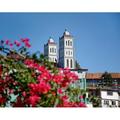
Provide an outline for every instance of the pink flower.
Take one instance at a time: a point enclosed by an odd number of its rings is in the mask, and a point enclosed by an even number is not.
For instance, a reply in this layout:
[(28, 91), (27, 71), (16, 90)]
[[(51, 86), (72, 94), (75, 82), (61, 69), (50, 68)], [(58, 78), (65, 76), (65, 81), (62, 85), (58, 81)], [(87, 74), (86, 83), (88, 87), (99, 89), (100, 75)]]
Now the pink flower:
[(50, 84), (46, 83), (45, 81), (41, 81), (39, 84), (33, 83), (29, 84), (29, 87), (33, 94), (34, 92), (35, 94), (38, 93), (44, 94), (48, 93), (51, 88)]
[(68, 100), (68, 96), (65, 95), (61, 97), (62, 101), (64, 102)]
[(22, 38), (21, 40), (25, 45), (26, 47), (30, 48), (31, 46), (29, 42), (29, 38)]
[(25, 65), (28, 65), (29, 68), (34, 68), (34, 61), (29, 59), (26, 59), (24, 62)]
[(36, 95), (32, 95), (34, 96), (30, 96), (28, 100), (29, 104), (30, 104), (34, 107), (35, 107), (37, 103), (40, 99), (40, 97)]
[(29, 48), (31, 47), (30, 43), (26, 42), (25, 45), (28, 49)]
[(81, 107), (88, 107), (82, 102), (80, 102), (78, 106)]
[(28, 42), (29, 42), (29, 38), (21, 38), (21, 41), (25, 43)]
[(15, 40), (14, 43), (15, 44), (17, 44), (15, 45), (19, 47), (21, 45), (19, 41)]
[(80, 99), (83, 99), (83, 96), (81, 94)]
[(64, 80), (61, 85), (61, 87), (66, 87), (71, 83), (67, 80)]
[(10, 90), (9, 91), (10, 94), (14, 93), (14, 90), (12, 89)]
[(7, 45), (9, 45), (10, 41), (8, 40), (6, 40), (5, 43)]
[(23, 97), (27, 96), (26, 95), (26, 92), (24, 92), (26, 91), (22, 92)]
[(38, 69), (38, 71), (43, 72), (45, 71), (45, 67), (43, 66), (39, 66)]
[(44, 94), (48, 93), (51, 88), (51, 86), (47, 83), (43, 81), (38, 84), (38, 88), (39, 92), (43, 93)]
[(63, 92), (61, 88), (58, 89), (58, 94), (63, 94)]
[(64, 80), (62, 75), (60, 74), (56, 75), (54, 75), (52, 79), (54, 79), (52, 80), (58, 84), (62, 84), (63, 79)]
[(13, 44), (11, 43), (8, 45), (11, 47), (13, 47)]

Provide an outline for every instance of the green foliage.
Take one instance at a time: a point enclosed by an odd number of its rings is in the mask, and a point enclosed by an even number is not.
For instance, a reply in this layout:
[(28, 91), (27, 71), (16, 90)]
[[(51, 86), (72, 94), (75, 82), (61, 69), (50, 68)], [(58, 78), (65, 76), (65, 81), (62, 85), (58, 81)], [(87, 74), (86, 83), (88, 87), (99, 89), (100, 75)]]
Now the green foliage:
[(111, 74), (110, 74), (107, 72), (103, 73), (103, 74), (101, 78), (101, 80), (99, 86), (102, 87), (111, 87), (113, 83), (112, 77)]
[[(28, 38), (24, 38), (26, 39), (22, 39), (24, 46), (19, 46), (23, 43), (21, 43), (17, 41), (14, 42), (15, 45), (20, 48), (17, 49), (11, 48), (14, 44), (9, 42), (11, 41), (6, 40), (6, 45), (1, 46), (0, 51), (0, 102), (0, 106), (7, 106), (6, 104), (10, 101), (9, 105), (15, 107), (13, 106), (26, 107), (37, 106), (37, 107), (41, 106), (42, 107), (56, 107), (57, 105), (66, 106), (79, 106), (80, 100), (79, 96), (81, 95), (81, 91), (79, 87), (72, 87), (71, 85), (73, 81), (73, 83), (79, 78), (73, 73), (72, 73), (68, 70), (66, 73), (64, 69), (62, 69), (63, 74), (58, 73), (60, 72), (60, 71), (56, 64), (53, 63), (48, 61), (48, 60), (44, 55), (39, 52), (37, 52), (31, 55), (29, 53), (27, 50), (27, 46), (28, 48), (31, 46)], [(14, 96), (14, 101), (12, 96), (12, 95)], [(5, 46), (8, 45), (8, 48)]]
[(81, 68), (79, 63), (76, 61), (75, 62), (76, 69), (80, 69)]

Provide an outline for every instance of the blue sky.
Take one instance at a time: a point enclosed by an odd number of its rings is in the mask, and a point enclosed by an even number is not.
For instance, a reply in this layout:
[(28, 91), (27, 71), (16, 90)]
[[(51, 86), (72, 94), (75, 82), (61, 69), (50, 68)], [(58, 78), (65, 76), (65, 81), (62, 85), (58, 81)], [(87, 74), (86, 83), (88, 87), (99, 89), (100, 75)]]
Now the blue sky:
[(18, 39), (22, 37), (27, 37), (31, 39), (32, 46), (33, 47), (29, 50), (33, 52), (40, 50), (39, 51), (43, 52), (43, 47), (44, 45), (47, 41), (50, 36), (58, 43), (59, 38), (63, 33), (65, 29), (66, 28), (74, 37), (75, 56), (76, 60), (80, 63), (81, 67), (86, 68), (88, 68), (89, 72), (102, 72), (106, 71), (111, 72), (120, 72), (120, 14), (118, 13), (0, 13), (0, 39), (9, 39), (14, 40)]

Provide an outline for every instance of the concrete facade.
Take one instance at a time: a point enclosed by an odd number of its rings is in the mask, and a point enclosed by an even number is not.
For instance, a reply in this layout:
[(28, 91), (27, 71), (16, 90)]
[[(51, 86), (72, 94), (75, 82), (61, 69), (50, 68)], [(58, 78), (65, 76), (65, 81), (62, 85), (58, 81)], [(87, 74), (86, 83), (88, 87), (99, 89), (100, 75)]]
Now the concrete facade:
[(110, 90), (101, 90), (100, 94), (101, 100), (101, 107), (119, 107), (120, 97), (118, 91)]

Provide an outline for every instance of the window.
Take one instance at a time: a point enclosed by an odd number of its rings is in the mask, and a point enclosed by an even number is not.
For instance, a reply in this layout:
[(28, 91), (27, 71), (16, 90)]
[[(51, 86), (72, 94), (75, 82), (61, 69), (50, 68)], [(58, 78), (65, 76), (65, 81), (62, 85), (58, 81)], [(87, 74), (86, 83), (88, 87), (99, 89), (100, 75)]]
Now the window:
[(66, 50), (66, 54), (67, 56), (67, 52)]
[(72, 40), (70, 43), (70, 46), (72, 46)]
[(70, 55), (70, 51), (68, 51), (68, 55)]
[(66, 47), (67, 45), (67, 40), (66, 42)]
[(111, 91), (107, 91), (107, 95), (108, 95), (112, 96), (113, 94), (113, 92)]
[(71, 50), (71, 54), (72, 56), (72, 52)]
[(68, 39), (68, 47), (70, 45), (70, 41)]
[(51, 54), (52, 50), (50, 47), (50, 52)]
[(52, 48), (52, 52), (54, 53), (54, 48)]
[(69, 67), (69, 60), (67, 58), (66, 62), (67, 60), (67, 67)]
[(116, 101), (112, 101), (112, 105), (116, 105)]
[(108, 105), (107, 106), (109, 105), (109, 101), (108, 100), (104, 100), (104, 105)]
[(71, 69), (73, 67), (72, 58), (71, 60)]
[(56, 54), (56, 47), (54, 50)]

